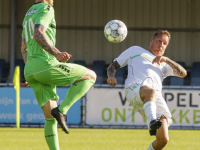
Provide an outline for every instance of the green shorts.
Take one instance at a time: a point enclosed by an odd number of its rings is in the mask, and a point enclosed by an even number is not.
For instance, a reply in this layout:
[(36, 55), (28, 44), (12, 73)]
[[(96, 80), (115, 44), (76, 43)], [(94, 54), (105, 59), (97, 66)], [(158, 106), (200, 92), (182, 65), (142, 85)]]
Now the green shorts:
[(33, 89), (34, 92), (39, 105), (41, 107), (47, 102), (51, 99), (58, 100), (59, 98), (57, 94), (56, 93), (56, 86), (65, 86), (70, 84), (77, 80), (82, 78), (85, 74), (87, 70), (88, 69), (80, 65), (69, 63), (64, 63), (60, 62), (59, 64), (51, 68), (49, 68), (47, 69), (25, 77), (26, 80)]

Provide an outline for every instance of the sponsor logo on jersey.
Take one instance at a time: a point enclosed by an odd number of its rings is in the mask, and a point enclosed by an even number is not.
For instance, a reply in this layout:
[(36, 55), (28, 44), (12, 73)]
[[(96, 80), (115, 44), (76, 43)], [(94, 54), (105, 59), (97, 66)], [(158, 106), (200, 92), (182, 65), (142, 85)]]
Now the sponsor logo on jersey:
[(36, 9), (33, 10), (29, 12), (27, 12), (25, 16), (28, 16), (35, 13), (36, 11)]
[(70, 70), (65, 67), (61, 65), (59, 65), (59, 67), (68, 73), (70, 73)]

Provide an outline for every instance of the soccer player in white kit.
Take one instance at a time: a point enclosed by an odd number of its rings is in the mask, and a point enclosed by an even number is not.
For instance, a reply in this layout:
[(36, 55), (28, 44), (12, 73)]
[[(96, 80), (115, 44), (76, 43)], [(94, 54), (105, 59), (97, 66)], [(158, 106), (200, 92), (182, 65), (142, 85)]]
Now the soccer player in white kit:
[(172, 76), (185, 77), (187, 74), (186, 70), (180, 65), (167, 57), (163, 56), (164, 53), (169, 43), (171, 37), (169, 32), (166, 30), (157, 30), (150, 41), (149, 51), (143, 48), (138, 46), (133, 46), (129, 48), (123, 52), (116, 58), (113, 61), (109, 66), (107, 70), (108, 80), (107, 78), (107, 83), (112, 86), (116, 86), (117, 82), (115, 75), (116, 70), (127, 65), (128, 65), (128, 74), (127, 78), (125, 82), (125, 88), (126, 98), (134, 108), (137, 111), (142, 115), (147, 117), (147, 121), (150, 135), (156, 135), (156, 140), (152, 142), (149, 146), (147, 150), (160, 150), (164, 148), (167, 144), (169, 140), (168, 128), (172, 122), (171, 114), (165, 101), (162, 96), (162, 82), (164, 78), (168, 76)]

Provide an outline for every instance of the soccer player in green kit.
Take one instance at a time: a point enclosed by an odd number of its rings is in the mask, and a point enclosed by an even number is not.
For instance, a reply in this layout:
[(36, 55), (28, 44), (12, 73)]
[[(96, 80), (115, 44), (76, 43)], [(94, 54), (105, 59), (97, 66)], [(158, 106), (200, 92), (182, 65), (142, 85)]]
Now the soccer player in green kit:
[[(27, 12), (23, 21), (22, 43), (21, 50), (25, 65), (24, 75), (27, 82), (21, 84), (21, 86), (31, 86), (35, 94), (37, 100), (45, 116), (45, 121), (44, 132), (46, 141), (48, 145), (50, 150), (59, 150), (59, 146), (57, 130), (57, 121), (65, 133), (69, 134), (68, 128), (66, 124), (66, 114), (70, 107), (88, 91), (95, 82), (96, 78), (95, 72), (82, 66), (75, 64), (69, 63), (65, 63), (73, 56), (68, 53), (59, 51), (55, 46), (56, 24), (54, 16), (53, 0), (36, 0), (36, 2)], [(72, 84), (63, 102), (57, 108), (57, 101), (59, 97), (56, 93), (56, 86), (70, 85), (68, 84)]]

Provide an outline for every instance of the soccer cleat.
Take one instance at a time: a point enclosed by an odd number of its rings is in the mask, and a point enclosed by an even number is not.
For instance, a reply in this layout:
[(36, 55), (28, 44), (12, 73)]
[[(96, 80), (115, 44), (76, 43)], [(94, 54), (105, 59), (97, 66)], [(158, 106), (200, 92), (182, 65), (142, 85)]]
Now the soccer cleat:
[(63, 114), (59, 111), (58, 107), (57, 107), (53, 109), (52, 109), (51, 113), (53, 117), (57, 120), (58, 124), (60, 125), (62, 129), (65, 133), (69, 134), (68, 128), (66, 123), (67, 121), (67, 116)]
[(149, 132), (151, 136), (156, 135), (157, 131), (157, 129), (159, 129), (162, 125), (162, 121), (158, 119), (154, 119), (156, 120), (152, 120), (150, 123), (149, 130)]

